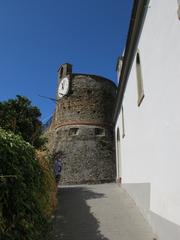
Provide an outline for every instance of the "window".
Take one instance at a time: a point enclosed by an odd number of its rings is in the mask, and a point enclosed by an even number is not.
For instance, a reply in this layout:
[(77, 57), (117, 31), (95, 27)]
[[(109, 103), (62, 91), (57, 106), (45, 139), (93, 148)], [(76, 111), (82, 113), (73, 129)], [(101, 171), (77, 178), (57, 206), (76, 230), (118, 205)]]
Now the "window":
[(70, 128), (69, 133), (70, 136), (75, 136), (79, 134), (79, 128)]
[(180, 20), (180, 0), (176, 1), (178, 2), (178, 8), (177, 12), (179, 20)]
[(138, 100), (137, 102), (139, 107), (140, 105), (141, 104), (143, 99), (144, 99), (144, 95), (143, 80), (142, 73), (141, 64), (140, 55), (138, 50), (136, 57), (136, 66), (137, 82), (137, 87)]
[(103, 128), (95, 128), (95, 135), (98, 136), (105, 136), (105, 129)]

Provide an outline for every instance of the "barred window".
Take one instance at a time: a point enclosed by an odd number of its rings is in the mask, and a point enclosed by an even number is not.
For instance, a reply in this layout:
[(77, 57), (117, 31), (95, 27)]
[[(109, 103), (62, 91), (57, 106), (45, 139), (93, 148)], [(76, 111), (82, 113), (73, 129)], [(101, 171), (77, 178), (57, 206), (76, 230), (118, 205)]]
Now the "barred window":
[(70, 136), (75, 136), (79, 134), (79, 128), (70, 128), (69, 133)]

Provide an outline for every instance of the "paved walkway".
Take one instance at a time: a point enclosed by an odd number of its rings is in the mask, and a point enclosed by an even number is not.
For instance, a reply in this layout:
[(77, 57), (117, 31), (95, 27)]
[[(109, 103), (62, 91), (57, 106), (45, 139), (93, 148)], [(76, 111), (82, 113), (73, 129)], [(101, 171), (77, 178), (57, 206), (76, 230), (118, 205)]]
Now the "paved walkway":
[(100, 184), (98, 185), (81, 185), (60, 187), (58, 195), (58, 207), (54, 221), (53, 232), (51, 238), (53, 240), (153, 240), (153, 235), (148, 225), (136, 207), (134, 203), (128, 196), (125, 191), (115, 184)]

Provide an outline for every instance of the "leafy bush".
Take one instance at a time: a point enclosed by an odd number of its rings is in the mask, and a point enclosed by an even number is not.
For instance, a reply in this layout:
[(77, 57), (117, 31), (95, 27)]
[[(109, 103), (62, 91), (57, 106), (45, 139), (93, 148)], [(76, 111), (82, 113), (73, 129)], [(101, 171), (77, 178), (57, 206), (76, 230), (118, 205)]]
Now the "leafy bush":
[(53, 177), (47, 164), (44, 159), (44, 166), (40, 165), (43, 161), (37, 160), (35, 151), (33, 147), (19, 136), (9, 132), (8, 133), (1, 129), (0, 130), (0, 234), (2, 240), (37, 240), (44, 239), (47, 231), (48, 221), (52, 207), (48, 208), (50, 200), (51, 193), (49, 185), (53, 186)]

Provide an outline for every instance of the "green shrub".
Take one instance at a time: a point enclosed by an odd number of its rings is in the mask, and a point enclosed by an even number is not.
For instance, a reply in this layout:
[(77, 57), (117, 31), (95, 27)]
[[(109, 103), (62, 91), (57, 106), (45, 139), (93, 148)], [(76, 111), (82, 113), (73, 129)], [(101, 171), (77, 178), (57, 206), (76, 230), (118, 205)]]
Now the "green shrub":
[(1, 129), (0, 130), (0, 235), (2, 240), (37, 240), (44, 239), (48, 224), (48, 217), (43, 206), (47, 206), (48, 198), (47, 188), (44, 183), (44, 173), (36, 157), (35, 149), (30, 144), (26, 142), (19, 136), (9, 132), (8, 133)]
[(42, 203), (44, 206), (44, 211), (47, 217), (51, 217), (52, 213), (53, 213), (55, 208), (57, 204), (57, 200), (56, 196), (57, 192), (57, 188), (53, 171), (52, 170), (52, 160), (49, 155), (46, 151), (42, 151), (38, 150), (36, 152), (36, 157), (38, 161), (43, 172), (44, 178), (43, 182), (44, 186), (44, 189), (46, 193), (46, 196), (44, 193), (41, 197), (42, 201)]

